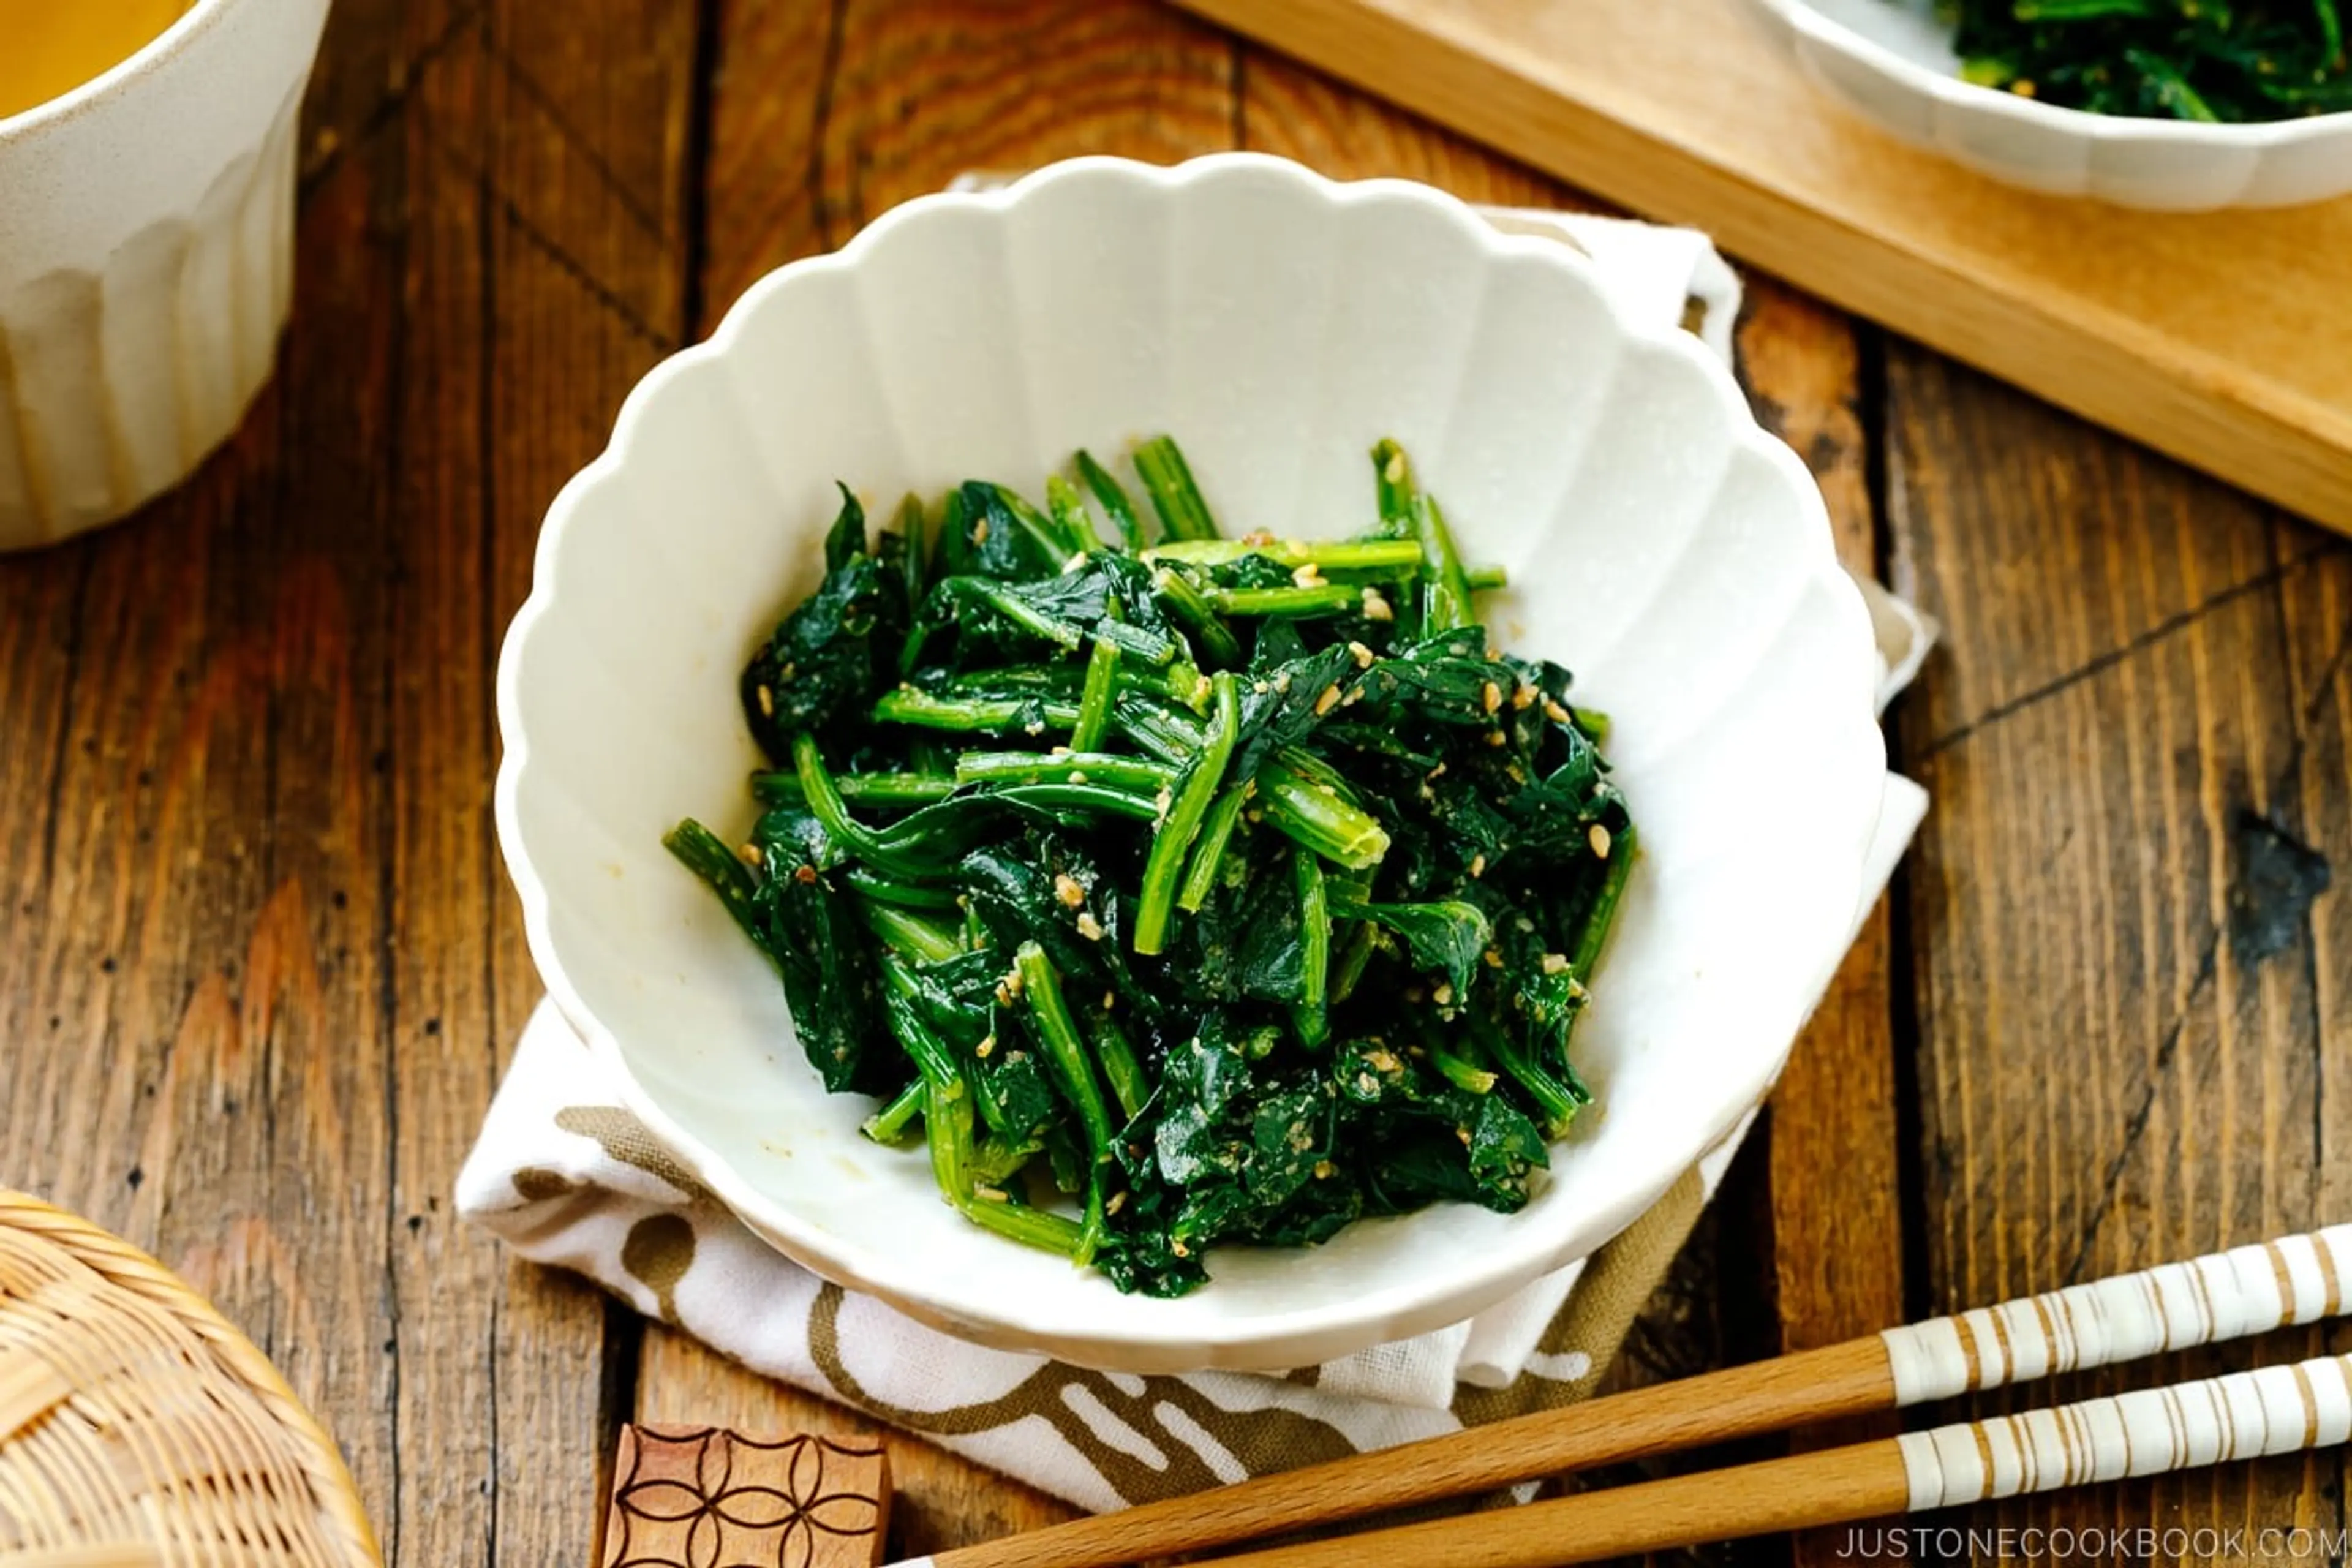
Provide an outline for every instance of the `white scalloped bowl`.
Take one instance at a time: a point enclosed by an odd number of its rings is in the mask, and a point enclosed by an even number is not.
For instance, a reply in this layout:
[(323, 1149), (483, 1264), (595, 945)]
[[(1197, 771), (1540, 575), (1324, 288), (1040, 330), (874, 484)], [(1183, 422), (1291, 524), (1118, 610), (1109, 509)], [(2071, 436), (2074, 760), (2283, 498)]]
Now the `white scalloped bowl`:
[(2095, 114), (2053, 105), (1962, 80), (1947, 27), (1935, 18), (1932, 0), (1753, 0), (1811, 79), (1893, 134), (1946, 155), (1996, 180), (2046, 194), (2089, 196), (2127, 207), (2179, 212), (2301, 205), (2352, 194), (2352, 112), (2252, 124), (2215, 124)]
[[(555, 500), (500, 668), (499, 832), (548, 990), (595, 1052), (624, 1069), (628, 1104), (755, 1231), (818, 1273), (972, 1340), (1128, 1372), (1307, 1365), (1459, 1321), (1610, 1239), (1759, 1100), (1850, 937), (1884, 783), (1866, 611), (1835, 563), (1821, 496), (1793, 454), (1758, 429), (1730, 376), (1684, 332), (1629, 326), (1584, 261), (1556, 242), (1500, 235), (1448, 195), (1405, 183), (1330, 184), (1281, 160), (1230, 153), (1165, 170), (1098, 158), (1056, 165), (1000, 194), (926, 197), (887, 214), (838, 255), (791, 265), (751, 289), (710, 342), (657, 366), (626, 402), (611, 447)], [(1494, 619), (1509, 646), (1561, 659), (1616, 726), (1610, 750), (1646, 846), (1577, 1048), (1601, 1103), (1558, 1151), (1549, 1184), (1515, 1217), (1460, 1206), (1359, 1225), (1314, 1251), (1220, 1251), (1210, 1286), (1177, 1302), (1122, 1297), (1106, 1280), (971, 1227), (940, 1202), (922, 1152), (878, 1148), (858, 1134), (870, 1101), (825, 1094), (801, 1055), (774, 973), (657, 840), (682, 816), (748, 830), (744, 775), (759, 760), (736, 703), (736, 671), (816, 577), (837, 475), (879, 503), (982, 474), (1034, 489), (1079, 445), (1105, 453), (1159, 430), (1176, 433), (1226, 524), (1315, 536), (1360, 531), (1374, 505), (1367, 448), (1384, 433), (1402, 439), (1474, 558), (1510, 569)]]

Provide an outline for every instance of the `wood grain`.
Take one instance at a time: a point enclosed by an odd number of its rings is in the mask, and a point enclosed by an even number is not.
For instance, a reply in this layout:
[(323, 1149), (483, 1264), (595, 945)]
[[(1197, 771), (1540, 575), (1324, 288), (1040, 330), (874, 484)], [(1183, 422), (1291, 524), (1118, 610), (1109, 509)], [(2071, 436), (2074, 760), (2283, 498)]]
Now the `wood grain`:
[[(1906, 1321), (1890, 911), (1882, 897), (1795, 1047), (1770, 1099), (1763, 1134), (1769, 1152), (1770, 1283), (1781, 1352), (1832, 1344)], [(1841, 560), (1857, 573), (1875, 577), (1885, 536), (1871, 487), (1870, 432), (1865, 425), (1864, 357), (1884, 352), (1878, 339), (1823, 305), (1769, 279), (1751, 279), (1738, 344), (1741, 375), (1759, 420), (1802, 457), (1826, 500)], [(1894, 1433), (1900, 1419), (1882, 1414), (1811, 1426), (1790, 1435), (1790, 1448), (1801, 1453)], [(1801, 1531), (1790, 1544), (1798, 1568), (1843, 1561), (1852, 1553), (1842, 1530)]]
[(871, 1568), (881, 1562), (892, 1497), (884, 1448), (873, 1440), (801, 1434), (746, 1434), (709, 1426), (632, 1425), (623, 1427), (618, 1440), (602, 1560), (607, 1568), (688, 1568), (688, 1564), (776, 1563), (801, 1568)]
[(1901, 1510), (1908, 1497), (1902, 1456), (1894, 1439), (1881, 1439), (1850, 1447), (1768, 1460), (1721, 1471), (1678, 1476), (1451, 1520), (1440, 1520), (1355, 1536), (1242, 1552), (1217, 1560), (1232, 1568), (1354, 1568), (1366, 1562), (1444, 1563), (1450, 1568), (1544, 1568), (1781, 1531), (1830, 1521), (1866, 1519)]
[(1209, 1509), (1192, 1497), (1145, 1504), (1032, 1534), (940, 1552), (936, 1568), (1102, 1568), (1130, 1561), (1267, 1541), (1304, 1529), (1431, 1502), (1495, 1492), (1518, 1482), (1633, 1460), (1891, 1406), (1895, 1395), (1886, 1349), (1874, 1337), (1637, 1389), (1369, 1455), (1357, 1455), (1225, 1487)]
[(1690, 0), (1667, 9), (1625, 0), (1186, 0), (1183, 4), (1649, 216), (1705, 226), (1737, 254), (1809, 289), (2343, 530), (2352, 522), (2352, 328), (2333, 304), (2336, 259), (2352, 244), (2352, 203), (2181, 217), (2014, 192), (1877, 132), (1827, 99), (1765, 36), (1739, 0)]
[[(1947, 672), (1904, 718), (1905, 745), (1937, 799), (1911, 871), (1929, 1291), (1936, 1307), (1986, 1300), (2339, 1217), (2346, 1152), (2327, 1140), (2322, 1106), (2347, 1042), (2324, 1034), (2317, 1010), (2318, 933), (2302, 900), (2269, 875), (2343, 795), (2305, 760), (2332, 744), (2326, 700), (2297, 692), (2291, 668), (2315, 692), (2342, 635), (2339, 548), (2202, 480), (1906, 348), (1889, 363), (1890, 483), (1900, 578), (1948, 628)], [(2238, 1528), (2338, 1517), (2341, 1459), (2326, 1455), (2265, 1461), (2244, 1472), (2154, 1480), (1993, 1510), (1979, 1522)], [(2162, 1365), (2175, 1378), (2243, 1362), (2210, 1351)], [(2292, 662), (2286, 603), (2339, 615), (2325, 632), (2305, 612)]]

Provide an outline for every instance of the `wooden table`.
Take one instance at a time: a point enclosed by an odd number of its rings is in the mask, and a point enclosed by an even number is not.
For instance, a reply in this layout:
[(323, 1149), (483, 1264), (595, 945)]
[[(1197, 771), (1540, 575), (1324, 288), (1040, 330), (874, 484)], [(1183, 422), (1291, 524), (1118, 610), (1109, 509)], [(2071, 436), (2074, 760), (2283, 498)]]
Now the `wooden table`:
[[(602, 443), (624, 392), (770, 267), (837, 245), (872, 216), (970, 167), (1016, 168), (1085, 151), (1162, 160), (1245, 144), (1344, 174), (1411, 174), (1481, 200), (1573, 203), (1571, 194), (1149, 0), (339, 0), (304, 137), (299, 307), (281, 375), (236, 441), (181, 495), (90, 542), (0, 564), (0, 1175), (152, 1246), (254, 1333), (342, 1439), (395, 1565), (585, 1563), (593, 1553), (600, 1458), (630, 1415), (863, 1430), (861, 1419), (754, 1381), (569, 1279), (514, 1264), (449, 1214), (451, 1182), (538, 987), (491, 836), (492, 663), (548, 499)], [(2352, 940), (2341, 892), (2311, 897), (2326, 866), (2352, 864), (2352, 547), (1759, 279), (1740, 346), (1757, 406), (1820, 474), (1844, 549), (1943, 621), (1948, 640), (1892, 724), (1895, 758), (1937, 797), (1919, 843), (1799, 1052), (1759, 1135), (1631, 1346), (1627, 1376), (1671, 1374), (2352, 1215)], [(2342, 1460), (2332, 1452), (1972, 1514), (1960, 1525), (2342, 1526)], [(922, 1551), (1059, 1517), (1052, 1501), (903, 1440), (899, 1545)], [(2166, 1366), (2175, 1376), (2251, 1359), (2243, 1347)], [(1777, 1561), (1791, 1544), (1766, 1542), (1708, 1557)], [(1792, 1550), (1833, 1561), (1832, 1535)]]

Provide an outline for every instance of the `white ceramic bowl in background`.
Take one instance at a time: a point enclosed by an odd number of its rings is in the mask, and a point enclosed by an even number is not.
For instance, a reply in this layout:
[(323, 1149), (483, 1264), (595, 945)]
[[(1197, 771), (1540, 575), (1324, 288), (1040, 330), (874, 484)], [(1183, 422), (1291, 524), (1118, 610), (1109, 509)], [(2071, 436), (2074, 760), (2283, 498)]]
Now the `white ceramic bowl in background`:
[(2056, 106), (1965, 81), (1946, 26), (1936, 19), (1932, 0), (1754, 0), (1809, 78), (1888, 132), (2008, 184), (2048, 194), (2091, 196), (2124, 206), (2180, 212), (2298, 205), (2352, 194), (2352, 112), (2252, 124), (2217, 124), (2096, 114)]
[(290, 300), (297, 122), (329, 0), (198, 0), (173, 26), (135, 55), (69, 93), (0, 122), (0, 552), (47, 544), (122, 516), (186, 477), (230, 434), (269, 374)]
[[(628, 1104), (755, 1230), (816, 1271), (968, 1338), (1127, 1371), (1306, 1365), (1460, 1320), (1613, 1236), (1760, 1100), (1849, 938), (1884, 781), (1867, 613), (1835, 560), (1821, 496), (1793, 454), (1759, 430), (1720, 363), (1682, 331), (1629, 326), (1586, 263), (1555, 241), (1501, 234), (1447, 195), (1396, 181), (1336, 185), (1280, 160), (1231, 153), (1166, 170), (1105, 159), (1059, 164), (998, 194), (927, 197), (887, 214), (838, 255), (793, 265), (751, 289), (709, 342), (657, 366), (625, 403), (612, 445), (554, 502), (499, 670), (499, 830), (548, 990), (596, 1053), (625, 1069)], [(1611, 749), (1645, 848), (1577, 1049), (1601, 1103), (1574, 1131), (1541, 1194), (1516, 1217), (1461, 1206), (1358, 1225), (1314, 1251), (1219, 1251), (1209, 1287), (1176, 1302), (1120, 1297), (1106, 1280), (971, 1226), (940, 1202), (922, 1152), (878, 1148), (858, 1135), (869, 1101), (825, 1094), (801, 1056), (773, 972), (657, 840), (684, 815), (747, 831), (746, 773), (759, 763), (736, 701), (738, 668), (817, 575), (836, 475), (877, 505), (983, 475), (1034, 490), (1079, 445), (1105, 453), (1159, 430), (1177, 434), (1225, 525), (1327, 537), (1370, 525), (1373, 439), (1400, 437), (1474, 558), (1510, 569), (1493, 618), (1508, 646), (1560, 658), (1615, 724)]]

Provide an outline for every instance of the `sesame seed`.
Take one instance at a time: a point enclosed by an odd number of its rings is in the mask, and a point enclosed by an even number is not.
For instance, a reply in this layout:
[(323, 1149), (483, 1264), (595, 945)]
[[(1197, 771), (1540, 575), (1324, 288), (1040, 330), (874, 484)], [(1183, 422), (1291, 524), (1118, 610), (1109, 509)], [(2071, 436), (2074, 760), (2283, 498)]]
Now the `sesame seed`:
[(1503, 956), (1498, 948), (1488, 948), (1484, 954), (1485, 960), (1490, 967), (1501, 968), (1504, 963)]
[(754, 868), (760, 868), (763, 864), (763, 856), (756, 844), (745, 843), (738, 847), (737, 856), (746, 865)]
[(1565, 724), (1570, 722), (1570, 713), (1555, 700), (1548, 698), (1544, 700), (1543, 710), (1547, 718), (1557, 723)]
[(975, 545), (983, 544), (989, 536), (989, 521), (984, 515), (975, 522), (971, 533), (971, 542)]
[(1104, 929), (1090, 910), (1081, 910), (1074, 923), (1080, 935), (1090, 941), (1100, 942), (1105, 934)]
[(1084, 905), (1086, 899), (1085, 889), (1077, 880), (1066, 873), (1057, 873), (1054, 882), (1055, 896), (1066, 908), (1078, 909)]
[(1522, 685), (1515, 685), (1511, 699), (1512, 704), (1515, 710), (1523, 710), (1531, 705), (1536, 697), (1536, 689)]
[(1324, 581), (1319, 565), (1316, 562), (1309, 561), (1294, 569), (1291, 578), (1296, 585), (1302, 588), (1323, 586)]
[(1499, 729), (1489, 731), (1487, 735), (1487, 742), (1490, 746), (1499, 748), (1506, 744), (1506, 739), (1504, 734)]
[(983, 1060), (987, 1058), (996, 1050), (997, 1041), (995, 1035), (991, 1034), (979, 1042), (975, 1048), (975, 1055)]
[(1359, 641), (1350, 641), (1348, 645), (1349, 651), (1360, 668), (1368, 668), (1374, 661), (1374, 656), (1370, 648)]
[(774, 697), (772, 688), (764, 683), (757, 687), (756, 694), (759, 705), (763, 716), (772, 718), (775, 711)]
[(1442, 1007), (1452, 1005), (1454, 999), (1454, 989), (1449, 982), (1437, 986), (1432, 994), (1432, 999)]
[(1393, 620), (1393, 609), (1385, 597), (1373, 588), (1366, 587), (1362, 593), (1361, 612), (1366, 619), (1374, 622), (1390, 622)]
[(1274, 689), (1277, 692), (1286, 694), (1292, 682), (1292, 675), (1290, 670), (1285, 668), (1278, 671), (1273, 681)]
[(1541, 969), (1546, 975), (1556, 975), (1566, 972), (1570, 968), (1569, 961), (1564, 954), (1557, 952), (1546, 952), (1541, 958)]
[(1597, 822), (1591, 826), (1588, 834), (1588, 841), (1596, 857), (1604, 860), (1609, 858), (1612, 847), (1612, 836), (1604, 825)]
[(1502, 697), (1499, 686), (1495, 681), (1487, 681), (1482, 689), (1481, 700), (1484, 711), (1489, 714), (1496, 712), (1501, 706)]
[(1121, 1189), (1108, 1199), (1105, 1205), (1105, 1214), (1115, 1215), (1126, 1205), (1129, 1195), (1127, 1189)]
[(1483, 853), (1475, 855), (1469, 868), (1469, 876), (1474, 879), (1480, 878), (1486, 865), (1486, 859)]
[(1313, 1168), (1313, 1173), (1317, 1179), (1328, 1180), (1336, 1173), (1336, 1167), (1328, 1159), (1318, 1161)]
[(1318, 697), (1314, 705), (1314, 711), (1318, 717), (1328, 713), (1339, 702), (1341, 694), (1338, 686), (1334, 684), (1327, 687)]
[(983, 1201), (1001, 1204), (1009, 1203), (1009, 1195), (1001, 1189), (987, 1185), (974, 1185), (974, 1195)]

